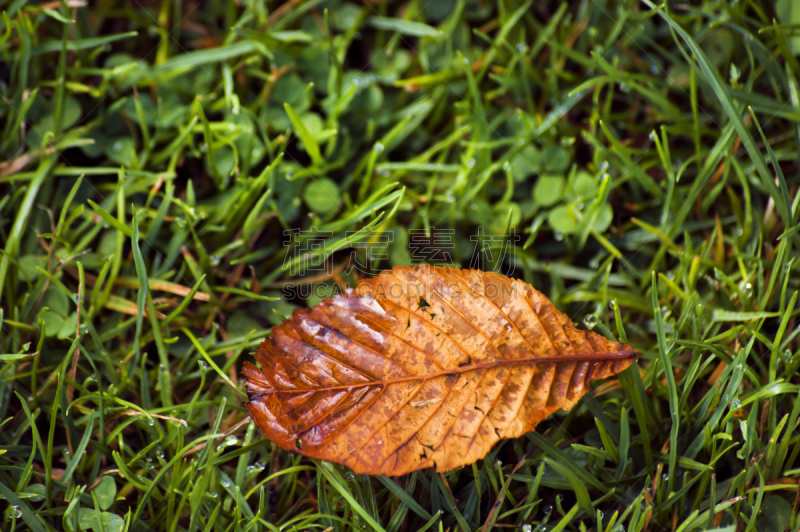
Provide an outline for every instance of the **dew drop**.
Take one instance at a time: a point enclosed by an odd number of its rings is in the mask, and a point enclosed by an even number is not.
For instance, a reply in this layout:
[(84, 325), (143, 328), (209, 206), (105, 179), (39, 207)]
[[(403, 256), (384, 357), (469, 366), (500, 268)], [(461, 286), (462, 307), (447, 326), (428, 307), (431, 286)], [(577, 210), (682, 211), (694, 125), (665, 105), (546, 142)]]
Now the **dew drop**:
[(507, 161), (503, 163), (502, 168), (505, 172), (510, 171), (511, 167), (510, 163)]
[(471, 158), (467, 160), (466, 164), (468, 168), (472, 168), (474, 167), (476, 162), (474, 158)]
[(654, 142), (658, 139), (657, 135), (655, 131), (651, 131), (651, 132), (649, 135), (650, 140)]
[(11, 517), (15, 519), (18, 519), (22, 517), (23, 513), (23, 511), (21, 507), (16, 505), (12, 507)]
[(605, 514), (601, 511), (598, 511), (598, 515), (599, 519), (603, 519), (604, 515)]
[(211, 498), (216, 499), (218, 497), (218, 493), (215, 491), (213, 491), (209, 493), (209, 494)]
[(599, 163), (599, 168), (601, 172), (605, 172), (608, 170), (609, 164), (607, 160), (604, 160)]
[(548, 504), (543, 507), (543, 511), (547, 514), (551, 513), (553, 509), (553, 506), (549, 504)]
[(583, 322), (586, 328), (590, 329), (594, 328), (597, 322), (596, 317), (592, 314), (588, 314), (584, 316)]
[(731, 82), (733, 82), (737, 81), (740, 77), (740, 71), (738, 67), (734, 64), (732, 63), (730, 66), (730, 76)]
[(225, 448), (224, 445), (220, 444), (216, 447), (216, 451), (218, 452), (222, 452), (224, 449)]
[(221, 481), (221, 485), (226, 488), (231, 486), (231, 481), (228, 479), (222, 479)]
[(576, 138), (574, 137), (562, 137), (560, 141), (560, 144), (564, 147), (568, 147), (572, 146), (576, 142)]
[(249, 465), (246, 469), (246, 474), (250, 474), (254, 472), (255, 472), (255, 468), (253, 465)]
[(239, 441), (238, 437), (234, 435), (228, 435), (224, 442), (226, 447), (227, 446), (231, 446), (236, 445), (240, 442)]
[(258, 471), (262, 471), (267, 467), (261, 462), (256, 462), (254, 465), (255, 469)]
[(203, 360), (199, 360), (198, 363), (198, 365), (201, 370), (202, 371), (206, 371), (208, 368), (208, 364)]
[(559, 231), (555, 231), (553, 236), (556, 241), (562, 241), (564, 237), (563, 233)]
[(385, 148), (383, 144), (379, 142), (376, 142), (373, 147), (373, 152), (376, 154), (381, 154), (384, 150)]
[(210, 261), (213, 266), (217, 266), (219, 265), (221, 261), (221, 257), (217, 255), (213, 255), (210, 257)]
[(521, 529), (522, 531), (523, 532), (532, 532), (532, 528), (530, 524), (524, 524)]
[(522, 54), (526, 53), (529, 49), (528, 45), (525, 43), (518, 43), (516, 46), (516, 50), (521, 54)]
[(160, 450), (159, 450), (155, 453), (157, 457), (157, 458), (164, 461), (165, 455), (164, 451)]
[(741, 401), (738, 399), (734, 399), (731, 403), (731, 409), (734, 410), (740, 409), (742, 404)]
[(155, 425), (155, 422), (153, 418), (148, 418), (148, 425), (152, 427)]
[(346, 473), (345, 474), (345, 478), (346, 480), (351, 481), (355, 479), (355, 476), (353, 472), (349, 471)]

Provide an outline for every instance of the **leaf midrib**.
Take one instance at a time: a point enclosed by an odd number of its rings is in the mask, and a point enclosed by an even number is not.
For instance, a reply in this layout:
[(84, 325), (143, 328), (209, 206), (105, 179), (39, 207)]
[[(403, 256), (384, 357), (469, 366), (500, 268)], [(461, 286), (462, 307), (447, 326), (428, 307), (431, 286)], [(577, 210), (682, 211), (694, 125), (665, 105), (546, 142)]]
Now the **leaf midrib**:
[(634, 359), (638, 357), (638, 353), (633, 347), (622, 351), (611, 353), (598, 353), (579, 355), (568, 357), (559, 356), (551, 357), (537, 357), (517, 359), (503, 359), (476, 364), (462, 366), (424, 375), (412, 375), (405, 377), (334, 386), (285, 390), (273, 389), (265, 393), (296, 394), (315, 392), (323, 392), (375, 386), (387, 386), (404, 382), (423, 381), (445, 376), (460, 375), (472, 371), (486, 370), (500, 367), (526, 365), (555, 364), (555, 365), (588, 362), (603, 362)]

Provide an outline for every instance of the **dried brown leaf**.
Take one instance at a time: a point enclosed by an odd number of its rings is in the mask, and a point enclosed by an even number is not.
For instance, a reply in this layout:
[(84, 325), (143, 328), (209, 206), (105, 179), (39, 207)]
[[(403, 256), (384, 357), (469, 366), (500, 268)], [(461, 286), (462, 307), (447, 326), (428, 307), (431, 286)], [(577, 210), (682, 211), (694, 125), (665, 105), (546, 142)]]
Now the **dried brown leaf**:
[(619, 373), (631, 365), (639, 354), (631, 347), (610, 341), (591, 331), (580, 330), (542, 294), (524, 282), (490, 272), (421, 266), (398, 267), (362, 282), (345, 293), (325, 300), (314, 308), (297, 310), (262, 343), (255, 357), (261, 368), (245, 361), (243, 373), (249, 398), (246, 408), (263, 433), (282, 448), (308, 456), (349, 466), (355, 473), (400, 475), (431, 466), (442, 472), (471, 463), (485, 456), (498, 440), (524, 435), (557, 409), (571, 409), (589, 388), (590, 381)]

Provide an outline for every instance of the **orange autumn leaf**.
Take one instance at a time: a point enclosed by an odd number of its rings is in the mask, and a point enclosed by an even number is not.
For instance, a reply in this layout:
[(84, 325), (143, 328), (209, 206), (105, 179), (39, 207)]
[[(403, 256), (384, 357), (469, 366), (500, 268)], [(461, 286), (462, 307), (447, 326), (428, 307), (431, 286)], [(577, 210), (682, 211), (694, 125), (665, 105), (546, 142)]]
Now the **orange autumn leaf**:
[(639, 354), (631, 347), (610, 341), (592, 331), (580, 330), (544, 296), (527, 283), (493, 273), (427, 266), (398, 267), (361, 282), (357, 288), (324, 300), (312, 309), (295, 309), (291, 318), (272, 329), (271, 337), (262, 343), (255, 357), (262, 369), (246, 361), (243, 369), (249, 401), (245, 406), (265, 436), (284, 449), (350, 467), (355, 473), (397, 476), (430, 466), (442, 472), (471, 463), (485, 456), (499, 439), (518, 437), (534, 429), (538, 423), (558, 409), (571, 409), (589, 389), (590, 381), (614, 375), (629, 367)]

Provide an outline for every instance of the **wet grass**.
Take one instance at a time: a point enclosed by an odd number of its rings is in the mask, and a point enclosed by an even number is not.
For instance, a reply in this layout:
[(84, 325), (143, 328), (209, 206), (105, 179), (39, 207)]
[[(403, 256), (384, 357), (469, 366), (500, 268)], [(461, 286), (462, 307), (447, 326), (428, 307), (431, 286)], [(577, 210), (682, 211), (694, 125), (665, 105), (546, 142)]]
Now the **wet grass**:
[[(517, 2), (322, 2), (122, 1), (38, 3), (0, 0), (0, 425), (0, 490), (3, 530), (429, 530), (776, 531), (799, 530), (800, 436), (798, 209), (800, 118), (797, 14), (790, 3), (709, 1), (666, 7), (630, 1)], [(523, 438), (503, 442), (476, 464), (444, 474), (422, 471), (402, 478), (364, 477), (276, 449), (248, 420), (239, 368), (282, 317), (388, 266), (432, 262), (494, 269), (529, 281), (580, 324), (641, 350), (640, 365), (594, 388), (570, 413), (558, 413)]]

